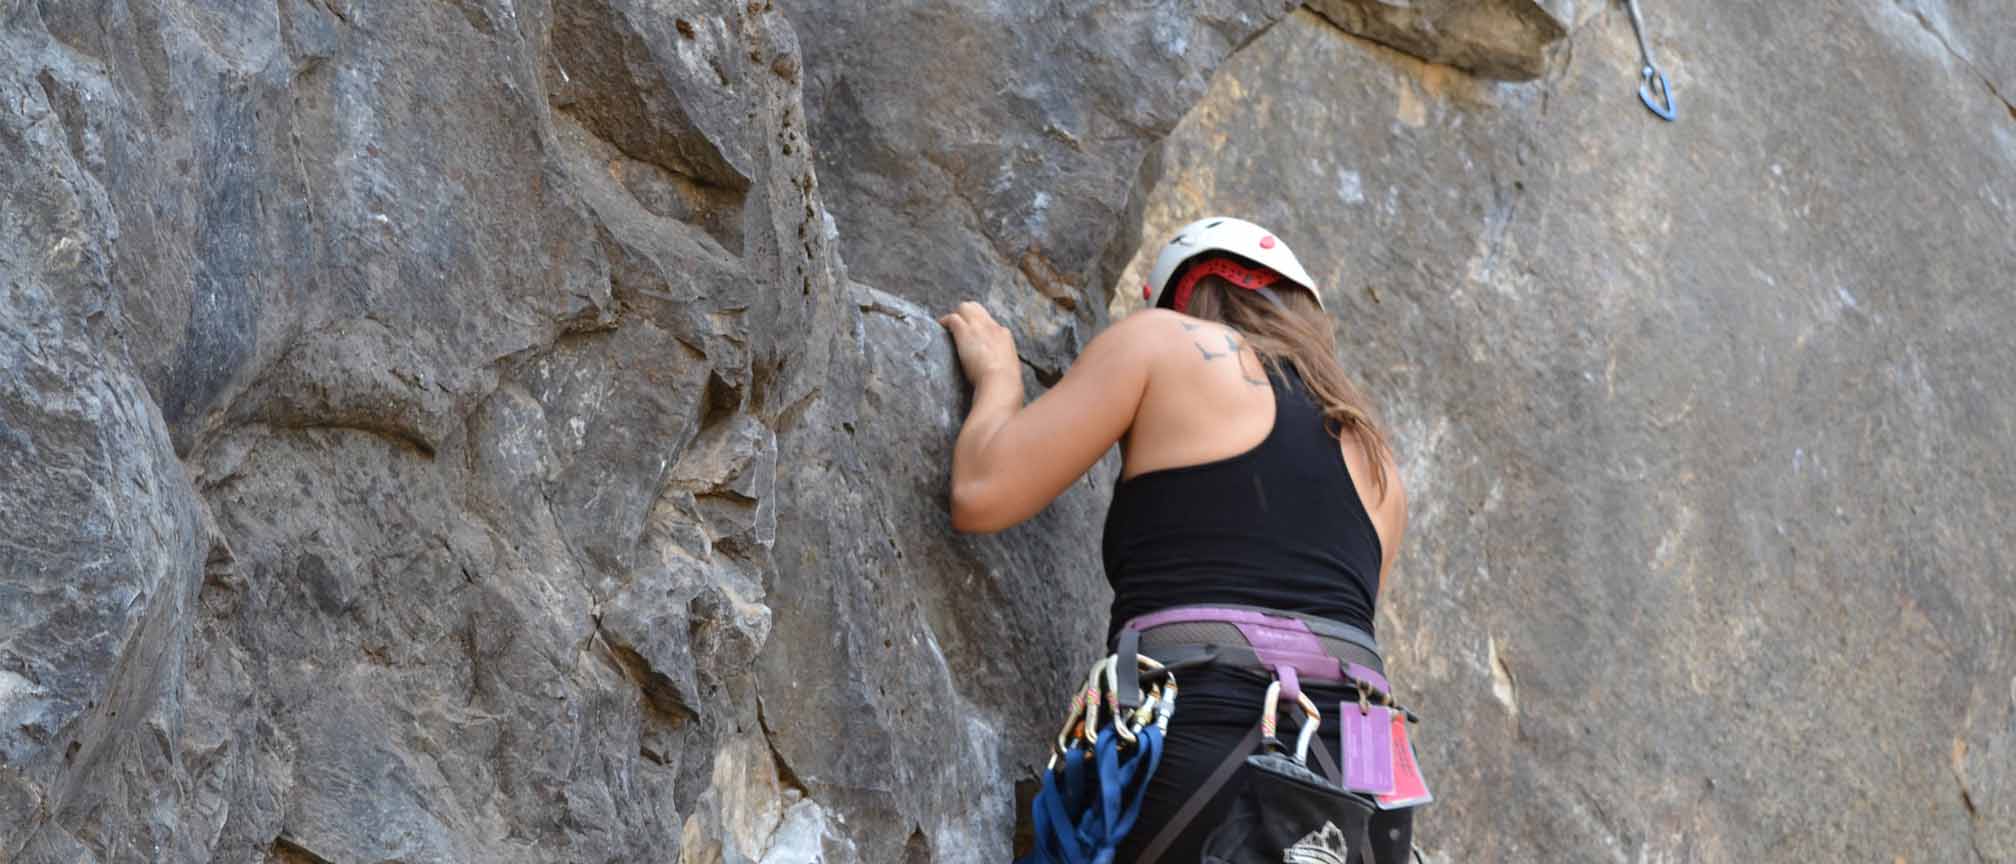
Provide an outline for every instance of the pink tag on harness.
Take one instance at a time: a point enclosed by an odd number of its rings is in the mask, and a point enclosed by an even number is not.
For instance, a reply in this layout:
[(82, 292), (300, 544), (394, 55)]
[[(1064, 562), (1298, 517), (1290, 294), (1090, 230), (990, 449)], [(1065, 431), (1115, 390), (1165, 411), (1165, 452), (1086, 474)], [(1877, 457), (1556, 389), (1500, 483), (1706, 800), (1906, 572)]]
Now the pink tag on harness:
[(1362, 711), (1359, 703), (1347, 701), (1340, 706), (1344, 785), (1347, 790), (1382, 795), (1395, 793), (1393, 729), (1394, 712), (1390, 708), (1374, 706)]
[(1377, 806), (1384, 811), (1424, 805), (1431, 802), (1433, 798), (1420, 772), (1414, 750), (1409, 739), (1405, 718), (1397, 714), (1391, 718), (1391, 733), (1392, 757), (1396, 770), (1394, 788), (1390, 794), (1377, 795)]

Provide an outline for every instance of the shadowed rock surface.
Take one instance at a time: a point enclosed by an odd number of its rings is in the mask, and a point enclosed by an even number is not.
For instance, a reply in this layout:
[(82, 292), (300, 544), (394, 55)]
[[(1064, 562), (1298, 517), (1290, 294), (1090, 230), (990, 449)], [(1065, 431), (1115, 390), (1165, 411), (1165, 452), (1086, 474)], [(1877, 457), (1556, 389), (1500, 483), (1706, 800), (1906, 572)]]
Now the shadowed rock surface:
[[(0, 4), (1, 214), (0, 464), (6, 465), (0, 626), (0, 861), (977, 861), (1003, 858), (1014, 828), (1013, 783), (1041, 756), (1056, 697), (1097, 640), (1105, 601), (1093, 536), (1109, 467), (1030, 526), (997, 538), (952, 538), (941, 505), (962, 390), (934, 316), (896, 294), (942, 304), (964, 283), (857, 285), (841, 268), (798, 93), (807, 66), (791, 25), (767, 4), (676, 2), (368, 4), (281, 1), (276, 4)], [(917, 210), (860, 253), (881, 274), (908, 266), (1028, 293), (1027, 273), (1050, 274), (1033, 303), (1074, 315), (1025, 318), (1054, 338), (1053, 373), (1099, 321), (1104, 287), (1087, 279), (1143, 151), (1176, 124), (1220, 58), (1287, 10), (1282, 3), (1166, 3), (1046, 20), (999, 9), (920, 10), (896, 33), (872, 4), (799, 9), (823, 40), (857, 32), (940, 46), (960, 32), (1001, 34), (998, 60), (1030, 69), (1022, 97), (999, 99), (986, 79), (938, 71), (992, 133), (961, 139), (965, 160), (1033, 165), (989, 206), (1051, 188), (1063, 203), (1030, 235)], [(908, 70), (851, 65), (854, 91), (898, 117)], [(922, 178), (945, 127), (920, 121), (887, 169)], [(913, 244), (925, 225), (1013, 255), (966, 261), (960, 248)], [(1060, 53), (1132, 73), (1047, 76), (1040, 61)], [(1059, 129), (1089, 139), (1046, 150)]]
[[(1033, 387), (1052, 380), (1099, 327), (1140, 237), (1210, 209), (1245, 210), (1289, 236), (1338, 305), (1349, 358), (1385, 402), (1405, 459), (1415, 521), (1382, 625), (1405, 687), (1431, 714), (1424, 745), (1441, 798), (1420, 838), (1433, 860), (2003, 860), (2016, 855), (2016, 618), (2005, 515), (2015, 497), (2006, 264), (2016, 252), (2016, 54), (1994, 4), (1860, 2), (1822, 13), (1690, 3), (1649, 11), (1684, 121), (1660, 125), (1636, 105), (1636, 48), (1621, 10), (1557, 1), (1538, 14), (1568, 26), (1538, 84), (1496, 85), (1388, 52), (1278, 0), (1165, 0), (1118, 4), (457, 0), (435, 3), (0, 0), (0, 862), (966, 862), (1008, 857), (1017, 783), (1035, 775), (1059, 707), (1105, 625), (1096, 531), (1116, 465), (1110, 459), (1031, 524), (984, 539), (950, 534), (942, 496), (965, 389), (934, 315), (967, 296), (985, 299), (1021, 336)], [(1442, 37), (1403, 48), (1456, 63), (1455, 4), (1409, 4)]]

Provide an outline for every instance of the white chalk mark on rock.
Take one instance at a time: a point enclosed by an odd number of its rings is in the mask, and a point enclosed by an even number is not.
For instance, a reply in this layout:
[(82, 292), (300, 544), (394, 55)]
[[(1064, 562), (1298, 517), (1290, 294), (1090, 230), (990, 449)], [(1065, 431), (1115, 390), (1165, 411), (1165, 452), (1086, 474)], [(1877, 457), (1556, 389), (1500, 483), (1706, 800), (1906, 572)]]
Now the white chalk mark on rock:
[(1516, 681), (1505, 659), (1499, 654), (1494, 637), (1487, 637), (1487, 663), (1493, 679), (1492, 690), (1494, 697), (1505, 706), (1511, 716), (1515, 718), (1519, 715), (1516, 692)]
[(1363, 191), (1361, 175), (1357, 171), (1339, 168), (1337, 172), (1336, 190), (1339, 198), (1347, 204), (1353, 205), (1362, 204), (1366, 200)]

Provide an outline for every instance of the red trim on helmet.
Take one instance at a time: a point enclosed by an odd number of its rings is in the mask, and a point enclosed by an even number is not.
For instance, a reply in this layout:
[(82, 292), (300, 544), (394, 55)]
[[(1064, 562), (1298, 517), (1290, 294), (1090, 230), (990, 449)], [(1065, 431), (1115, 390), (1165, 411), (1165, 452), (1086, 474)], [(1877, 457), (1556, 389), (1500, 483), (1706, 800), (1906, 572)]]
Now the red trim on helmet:
[(1178, 312), (1185, 312), (1196, 283), (1206, 276), (1217, 276), (1240, 288), (1256, 291), (1270, 286), (1283, 278), (1279, 273), (1265, 267), (1249, 267), (1229, 258), (1217, 257), (1194, 264), (1186, 269), (1174, 289), (1172, 308)]

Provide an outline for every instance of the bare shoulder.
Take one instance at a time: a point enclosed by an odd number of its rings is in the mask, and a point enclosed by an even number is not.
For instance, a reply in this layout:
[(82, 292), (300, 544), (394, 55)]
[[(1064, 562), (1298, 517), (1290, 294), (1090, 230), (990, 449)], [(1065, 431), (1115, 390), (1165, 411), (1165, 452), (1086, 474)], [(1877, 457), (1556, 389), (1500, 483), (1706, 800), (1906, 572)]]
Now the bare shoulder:
[(1138, 311), (1112, 323), (1086, 346), (1081, 359), (1097, 357), (1106, 358), (1128, 357), (1140, 362), (1149, 362), (1167, 349), (1184, 330), (1205, 323), (1170, 310), (1157, 308)]
[(1119, 340), (1143, 340), (1158, 339), (1188, 324), (1202, 323), (1197, 319), (1168, 309), (1151, 308), (1134, 312), (1115, 322), (1101, 335)]
[(1201, 338), (1218, 339), (1229, 337), (1241, 342), (1236, 331), (1222, 324), (1197, 318), (1167, 309), (1153, 308), (1133, 313), (1110, 326), (1095, 342), (1108, 339), (1117, 347), (1126, 347), (1153, 353), (1193, 353), (1186, 350), (1187, 341)]

